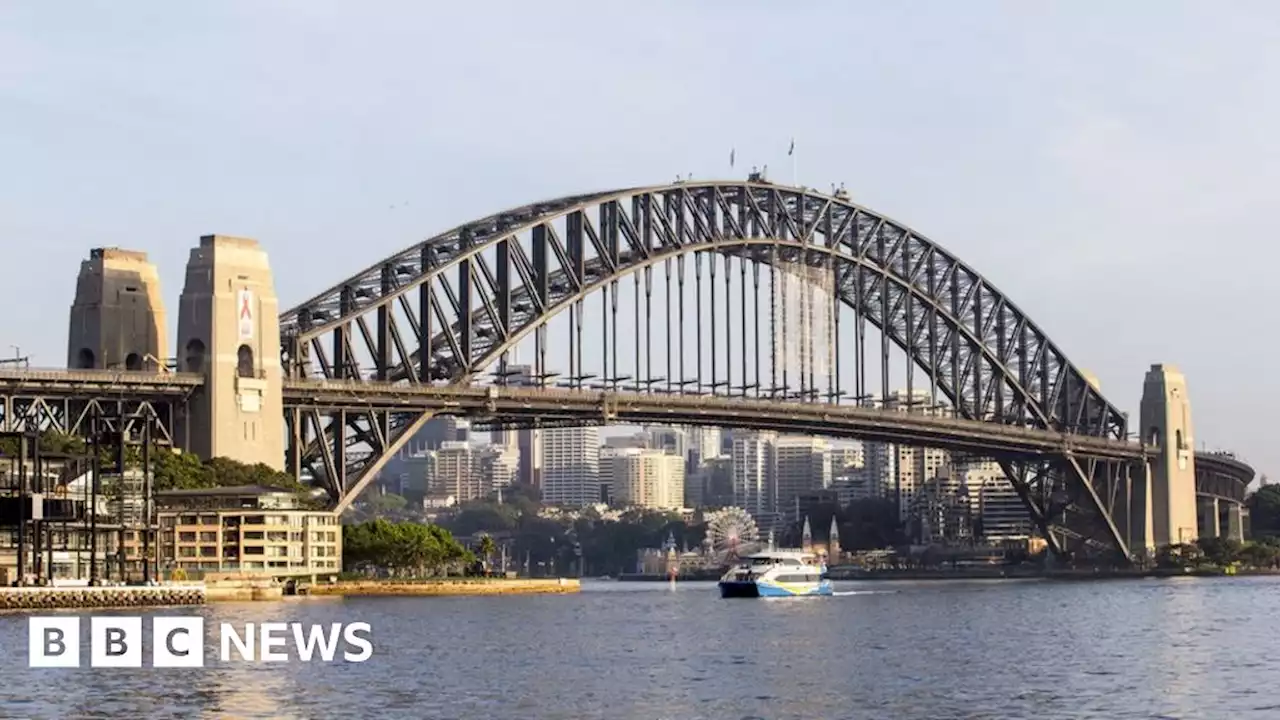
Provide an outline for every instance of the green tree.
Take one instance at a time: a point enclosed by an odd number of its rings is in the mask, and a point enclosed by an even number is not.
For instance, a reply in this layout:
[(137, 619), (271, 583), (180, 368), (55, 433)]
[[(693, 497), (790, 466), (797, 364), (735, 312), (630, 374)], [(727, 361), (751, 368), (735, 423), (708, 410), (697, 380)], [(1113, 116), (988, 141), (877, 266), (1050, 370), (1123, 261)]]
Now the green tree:
[(481, 537), (478, 548), (481, 557), (486, 564), (490, 564), (493, 555), (497, 548), (496, 544), (492, 536), (486, 534)]
[(1244, 547), (1239, 554), (1239, 560), (1250, 567), (1259, 568), (1273, 568), (1280, 564), (1280, 548), (1273, 544), (1265, 542), (1251, 542)]
[(1163, 546), (1157, 549), (1155, 557), (1156, 565), (1161, 568), (1172, 569), (1198, 567), (1205, 559), (1203, 552), (1197, 544), (1191, 544), (1174, 544)]
[(186, 452), (162, 449), (151, 454), (154, 487), (158, 491), (177, 489), (198, 489), (216, 487), (214, 479), (197, 456)]
[(1251, 531), (1252, 536), (1256, 538), (1269, 537), (1280, 537), (1280, 484), (1267, 484), (1260, 487), (1248, 496), (1246, 503), (1250, 513)]
[(1204, 537), (1197, 539), (1196, 543), (1206, 562), (1219, 566), (1226, 566), (1238, 561), (1244, 548), (1243, 544), (1237, 540), (1220, 537)]
[(396, 575), (419, 575), (444, 572), (473, 560), (472, 554), (459, 544), (447, 530), (439, 526), (410, 522), (393, 522), (381, 518), (343, 527), (343, 550), (344, 564), (349, 570), (366, 571), (382, 569)]

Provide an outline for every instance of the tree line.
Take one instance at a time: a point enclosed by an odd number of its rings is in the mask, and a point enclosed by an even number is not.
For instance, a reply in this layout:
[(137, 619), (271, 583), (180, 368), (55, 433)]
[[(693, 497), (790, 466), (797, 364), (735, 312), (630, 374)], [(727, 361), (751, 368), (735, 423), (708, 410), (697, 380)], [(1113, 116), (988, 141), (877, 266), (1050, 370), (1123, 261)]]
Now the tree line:
[(437, 525), (408, 522), (393, 522), (383, 519), (377, 519), (343, 526), (343, 563), (346, 570), (368, 574), (384, 573), (401, 577), (419, 577), (442, 574), (468, 566), (475, 562), (475, 556), (454, 538), (448, 530)]

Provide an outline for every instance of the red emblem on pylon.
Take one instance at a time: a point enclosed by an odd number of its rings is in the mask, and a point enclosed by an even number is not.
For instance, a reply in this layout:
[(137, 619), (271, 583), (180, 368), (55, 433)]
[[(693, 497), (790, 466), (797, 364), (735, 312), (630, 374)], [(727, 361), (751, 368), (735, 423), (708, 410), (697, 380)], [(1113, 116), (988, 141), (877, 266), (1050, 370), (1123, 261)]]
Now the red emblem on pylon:
[(247, 292), (242, 294), (242, 306), (240, 312), (240, 319), (244, 320), (253, 318), (250, 306), (250, 298)]

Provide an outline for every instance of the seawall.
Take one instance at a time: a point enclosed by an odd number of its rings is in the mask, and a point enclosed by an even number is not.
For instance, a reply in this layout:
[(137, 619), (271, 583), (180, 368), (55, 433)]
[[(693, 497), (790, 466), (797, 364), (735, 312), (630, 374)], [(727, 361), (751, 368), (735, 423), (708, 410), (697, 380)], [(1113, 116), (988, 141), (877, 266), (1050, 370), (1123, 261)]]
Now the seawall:
[(283, 587), (271, 578), (234, 576), (218, 577), (206, 577), (206, 598), (208, 602), (226, 602), (269, 601), (280, 600), (283, 596)]
[(419, 581), (345, 581), (331, 584), (321, 583), (310, 585), (307, 589), (307, 594), (319, 596), (458, 596), (524, 594), (559, 594), (576, 593), (581, 590), (580, 580), (573, 578), (525, 579), (464, 579), (460, 578)]
[(10, 587), (0, 588), (0, 610), (101, 609), (137, 607), (153, 607), (203, 605), (206, 601), (205, 587), (199, 583), (169, 586), (105, 587)]

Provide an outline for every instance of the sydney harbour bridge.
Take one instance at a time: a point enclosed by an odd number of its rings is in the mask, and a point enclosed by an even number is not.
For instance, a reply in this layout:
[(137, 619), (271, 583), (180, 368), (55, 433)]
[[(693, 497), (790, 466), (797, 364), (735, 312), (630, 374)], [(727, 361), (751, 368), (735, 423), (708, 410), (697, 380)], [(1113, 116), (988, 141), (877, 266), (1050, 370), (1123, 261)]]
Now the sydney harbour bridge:
[[(847, 195), (783, 186), (754, 175), (748, 181), (686, 182), (565, 197), (508, 210), (451, 229), (386, 258), (278, 315), (280, 365), (251, 354), (233, 384), (264, 393), (263, 413), (279, 411), (283, 453), (271, 463), (323, 485), (337, 510), (346, 509), (392, 456), (434, 415), (462, 415), (487, 428), (597, 424), (669, 424), (758, 429), (933, 447), (999, 463), (1040, 533), (1055, 552), (1107, 552), (1126, 557), (1180, 538), (1176, 506), (1212, 504), (1215, 529), (1219, 502), (1237, 512), (1254, 470), (1229, 456), (1191, 452), (1195, 485), (1178, 486), (1192, 436), (1158, 401), (1146, 431), (1103, 395), (1098, 383), (992, 282), (948, 250), (905, 225), (851, 201)], [(234, 357), (234, 340), (185, 341), (180, 319), (179, 346), (173, 370), (128, 361), (121, 370), (90, 361), (68, 371), (0, 370), (4, 431), (52, 426), (81, 433), (89, 415), (144, 419), (175, 444), (213, 452), (192, 434), (226, 432), (217, 422), (190, 420), (231, 390), (209, 358)], [(274, 353), (274, 328), (253, 340), (262, 355)]]

